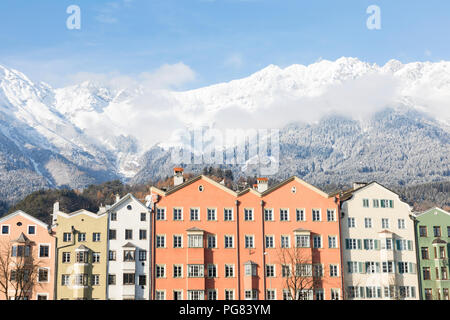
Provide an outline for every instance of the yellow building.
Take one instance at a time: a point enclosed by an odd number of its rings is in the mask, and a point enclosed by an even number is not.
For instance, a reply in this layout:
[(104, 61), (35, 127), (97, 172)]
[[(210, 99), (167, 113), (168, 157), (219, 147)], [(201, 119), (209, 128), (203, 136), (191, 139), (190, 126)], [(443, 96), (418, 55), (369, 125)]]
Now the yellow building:
[(59, 203), (55, 203), (53, 213), (53, 227), (56, 233), (57, 244), (56, 245), (57, 272), (56, 285), (56, 299), (61, 300), (79, 300), (106, 299), (107, 277), (107, 261), (108, 257), (107, 252), (107, 213), (93, 213), (86, 210), (81, 210), (71, 213), (64, 213), (59, 210)]

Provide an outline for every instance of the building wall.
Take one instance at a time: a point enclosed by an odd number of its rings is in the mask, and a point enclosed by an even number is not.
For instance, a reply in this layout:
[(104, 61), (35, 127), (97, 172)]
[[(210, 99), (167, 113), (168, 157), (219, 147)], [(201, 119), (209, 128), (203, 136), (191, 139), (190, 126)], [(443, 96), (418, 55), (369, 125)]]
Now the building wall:
[[(48, 281), (44, 282), (38, 282), (37, 280), (28, 298), (31, 300), (37, 300), (38, 296), (46, 297), (48, 301), (53, 299), (54, 293), (55, 261), (55, 239), (49, 232), (46, 224), (26, 214), (20, 212), (16, 212), (0, 219), (0, 250), (2, 255), (6, 254), (12, 245), (11, 241), (16, 239), (23, 233), (31, 242), (31, 255), (33, 259), (33, 264), (39, 268), (44, 268), (48, 269)], [(40, 257), (39, 251), (40, 245), (49, 245), (49, 257)], [(2, 234), (1, 230), (3, 225), (9, 225), (9, 234)], [(28, 226), (35, 226), (35, 234), (28, 234)], [(14, 296), (14, 290), (10, 290), (9, 297)], [(1, 295), (2, 299), (6, 299), (5, 295), (2, 291)]]
[[(115, 276), (115, 284), (108, 285), (108, 299), (118, 300), (127, 299), (145, 300), (149, 299), (150, 289), (150, 269), (151, 257), (150, 253), (151, 221), (151, 216), (150, 212), (141, 202), (130, 195), (122, 199), (108, 211), (109, 225), (109, 230), (115, 230), (116, 234), (116, 239), (109, 239), (108, 243), (110, 251), (115, 251), (116, 256), (116, 260), (109, 261), (108, 274)], [(124, 262), (124, 250), (129, 250), (133, 248), (123, 248), (127, 243), (131, 243), (135, 249), (135, 262)], [(123, 285), (123, 273), (131, 273), (135, 274), (135, 285)], [(146, 261), (140, 261), (139, 255), (140, 250), (146, 250)], [(132, 230), (132, 239), (125, 239), (125, 230)], [(146, 277), (144, 286), (139, 285), (139, 275)], [(146, 238), (140, 239), (140, 230), (146, 230)], [(116, 215), (116, 220), (112, 222), (111, 217), (112, 213)], [(141, 213), (145, 213), (145, 221), (141, 221)]]
[[(155, 248), (155, 264), (165, 266), (166, 273), (164, 278), (155, 278), (155, 290), (165, 292), (165, 299), (174, 299), (173, 290), (181, 291), (184, 299), (188, 299), (187, 291), (192, 289), (205, 290), (205, 300), (208, 295), (208, 290), (217, 289), (217, 299), (225, 300), (225, 290), (234, 290), (234, 299), (245, 299), (245, 291), (255, 289), (257, 294), (256, 298), (262, 301), (265, 297), (264, 286), (264, 257), (266, 258), (266, 264), (276, 264), (275, 271), (276, 277), (266, 278), (266, 289), (276, 289), (275, 299), (283, 299), (282, 291), (286, 286), (281, 276), (280, 247), (280, 235), (289, 235), (292, 247), (295, 241), (294, 230), (301, 228), (310, 230), (312, 234), (320, 234), (323, 238), (323, 248), (307, 250), (313, 263), (322, 263), (327, 273), (329, 264), (340, 265), (339, 236), (339, 225), (337, 217), (337, 204), (334, 198), (313, 190), (298, 180), (294, 180), (263, 196), (259, 192), (250, 191), (238, 196), (213, 183), (208, 179), (202, 178), (176, 191), (160, 198), (157, 207), (166, 211), (166, 220), (155, 222), (155, 236), (165, 235), (166, 248)], [(319, 285), (324, 289), (324, 299), (331, 299), (331, 287), (339, 292), (341, 288), (340, 269), (337, 277), (328, 277), (326, 273)], [(266, 249), (266, 255), (264, 255), (263, 240), (263, 207), (273, 209), (274, 221), (264, 221), (265, 235), (274, 235), (275, 249)], [(204, 248), (188, 248), (188, 234), (191, 227), (204, 231)], [(188, 278), (186, 269), (188, 264), (203, 264), (205, 268), (205, 278)], [(257, 265), (257, 276), (246, 276), (244, 264), (250, 261)], [(311, 222), (311, 208), (321, 209), (323, 222)], [(303, 222), (297, 222), (295, 216), (295, 208), (305, 209), (307, 220)], [(183, 235), (183, 248), (173, 248), (173, 235)], [(173, 265), (183, 265), (183, 278), (173, 278)], [(217, 265), (217, 278), (207, 278), (208, 264)], [(208, 235), (216, 235), (217, 247), (212, 249), (206, 248)], [(173, 208), (183, 209), (183, 221), (173, 221)], [(289, 209), (290, 221), (280, 222), (280, 208)], [(326, 222), (326, 209), (335, 209), (336, 222)], [(190, 208), (197, 208), (200, 213), (200, 221), (190, 221)], [(328, 235), (335, 235), (338, 245), (336, 249), (328, 249)], [(217, 221), (207, 221), (207, 208), (216, 209)], [(234, 236), (234, 248), (224, 248), (225, 236)], [(245, 248), (245, 235), (254, 236), (254, 248)], [(244, 209), (253, 209), (254, 220), (245, 222)], [(233, 209), (233, 221), (224, 221), (224, 209)], [(234, 277), (225, 277), (225, 265), (234, 265)], [(290, 192), (295, 185), (296, 193)], [(204, 191), (198, 191), (201, 185)], [(260, 206), (263, 200), (264, 207)]]
[[(72, 300), (79, 299), (106, 299), (106, 283), (107, 279), (106, 275), (107, 261), (107, 214), (102, 214), (98, 215), (84, 210), (70, 214), (66, 214), (62, 212), (56, 212), (56, 227), (55, 227), (57, 242), (57, 300), (66, 299)], [(77, 250), (80, 246), (84, 246), (89, 249), (88, 254), (89, 259), (87, 264), (80, 264), (76, 263), (76, 256)], [(75, 278), (77, 274), (87, 274), (87, 284), (82, 286), (75, 284)], [(63, 275), (70, 275), (70, 280), (68, 285), (62, 285), (62, 279)], [(92, 253), (100, 253), (100, 262), (94, 264)], [(63, 259), (63, 253), (70, 253), (70, 262), (64, 264)], [(93, 285), (92, 281), (92, 275), (99, 275), (99, 285)], [(73, 235), (71, 241), (64, 242), (64, 233), (69, 233)], [(79, 233), (86, 233), (86, 241), (79, 241), (78, 236)], [(93, 241), (93, 233), (100, 233), (100, 242)], [(71, 231), (73, 226), (75, 232)]]
[[(410, 206), (399, 199), (398, 195), (375, 182), (365, 187), (354, 192), (353, 196), (342, 204), (341, 235), (343, 250), (344, 285), (346, 298), (352, 299), (350, 287), (357, 287), (358, 296), (353, 299), (367, 299), (367, 287), (375, 287), (375, 297), (369, 299), (390, 299), (390, 295), (385, 295), (384, 288), (391, 286), (413, 287), (414, 295), (407, 299), (418, 299), (418, 288), (417, 264), (415, 246), (414, 223), (410, 216)], [(379, 200), (379, 208), (374, 207), (373, 199), (393, 200), (393, 208), (382, 208)], [(383, 262), (393, 261), (395, 267), (392, 273), (383, 273)], [(361, 246), (356, 249), (347, 249), (347, 239), (358, 239)], [(393, 239), (393, 250), (382, 249), (386, 237)], [(400, 274), (398, 262), (408, 262), (408, 273)], [(364, 249), (365, 239), (374, 239), (374, 249)], [(397, 240), (406, 240), (406, 250), (396, 250)], [(374, 273), (366, 272), (366, 262), (375, 262)], [(358, 262), (356, 272), (349, 272), (349, 262)], [(372, 228), (365, 228), (365, 218), (371, 218)], [(389, 227), (382, 227), (382, 218), (389, 219)], [(399, 229), (398, 219), (404, 220), (405, 228)], [(349, 227), (349, 218), (353, 218), (355, 222), (355, 227)], [(364, 207), (364, 199), (368, 199), (369, 207)], [(399, 298), (394, 295), (392, 299)]]
[[(417, 221), (416, 228), (418, 244), (417, 246), (419, 259), (419, 269), (421, 285), (421, 299), (445, 300), (449, 300), (450, 283), (449, 272), (449, 249), (448, 244), (450, 240), (450, 213), (444, 211), (438, 208), (434, 208), (427, 211), (416, 216)], [(440, 227), (441, 236), (438, 237), (434, 235), (433, 227)], [(426, 235), (421, 235), (420, 227), (426, 227)], [(440, 247), (444, 252), (445, 258), (440, 259)], [(426, 253), (422, 254), (422, 250), (428, 248), (428, 259)], [(443, 243), (433, 244), (438, 239), (444, 241)], [(428, 290), (432, 294), (429, 296), (425, 295)], [(427, 271), (426, 268), (429, 268), (429, 277), (426, 275)], [(427, 276), (427, 280), (425, 280), (424, 276)]]

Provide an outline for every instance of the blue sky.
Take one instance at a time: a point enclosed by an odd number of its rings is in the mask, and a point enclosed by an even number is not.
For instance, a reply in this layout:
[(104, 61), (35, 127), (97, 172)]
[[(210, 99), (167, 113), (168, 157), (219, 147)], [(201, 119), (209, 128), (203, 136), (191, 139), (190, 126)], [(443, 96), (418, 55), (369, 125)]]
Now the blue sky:
[[(80, 72), (98, 73), (102, 74), (113, 72), (131, 76), (158, 69), (161, 65), (182, 62), (196, 72), (196, 80), (185, 85), (187, 89), (248, 76), (270, 64), (275, 64), (284, 67), (294, 63), (309, 64), (321, 59), (334, 60), (342, 56), (357, 57), (362, 60), (382, 64), (393, 58), (406, 62), (417, 61), (437, 61), (450, 59), (450, 0), (417, 1), (413, 0), (340, 0), (153, 0), (33, 0), (1, 0), (0, 5), (0, 64), (18, 69), (36, 80), (44, 80), (55, 86), (65, 85), (69, 80), (68, 76)], [(370, 30), (366, 28), (367, 6), (377, 4), (381, 8), (382, 30)], [(81, 8), (81, 30), (67, 30), (66, 25), (66, 8), (73, 3)]]

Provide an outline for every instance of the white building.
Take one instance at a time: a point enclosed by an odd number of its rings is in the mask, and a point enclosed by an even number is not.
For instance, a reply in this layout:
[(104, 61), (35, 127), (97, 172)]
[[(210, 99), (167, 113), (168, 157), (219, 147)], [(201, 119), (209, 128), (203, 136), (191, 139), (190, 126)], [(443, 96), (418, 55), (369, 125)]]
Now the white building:
[(354, 184), (353, 188), (341, 194), (341, 231), (344, 290), (346, 299), (419, 299), (419, 294), (415, 240), (414, 223), (411, 217), (411, 209), (409, 205), (401, 200), (397, 194), (376, 182), (368, 184)]
[(108, 228), (109, 232), (108, 239), (108, 278), (107, 295), (108, 299), (117, 300), (125, 300), (129, 299), (142, 300), (149, 300), (151, 275), (150, 271), (151, 263), (150, 253), (151, 227), (151, 210), (131, 194), (128, 194), (121, 199), (116, 198), (116, 203), (110, 207), (106, 209), (108, 213)]

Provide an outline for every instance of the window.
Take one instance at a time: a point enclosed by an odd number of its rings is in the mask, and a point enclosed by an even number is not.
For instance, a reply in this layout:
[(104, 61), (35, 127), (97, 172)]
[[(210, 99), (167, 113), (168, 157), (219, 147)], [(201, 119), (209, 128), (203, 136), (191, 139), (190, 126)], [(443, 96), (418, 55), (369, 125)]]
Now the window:
[(257, 291), (258, 290), (245, 290), (245, 300), (257, 300), (257, 295), (258, 297)]
[(369, 261), (365, 263), (366, 269), (366, 273), (369, 274), (374, 274), (379, 272), (380, 266), (378, 262)]
[(117, 221), (117, 213), (115, 212), (111, 212), (110, 217), (110, 221)]
[(216, 209), (207, 209), (207, 220), (210, 221), (216, 221), (217, 219)]
[(312, 209), (312, 221), (321, 221), (321, 213), (320, 209)]
[(156, 265), (156, 278), (165, 278), (165, 265)]
[(109, 232), (109, 239), (111, 240), (115, 240), (117, 238), (117, 234), (116, 230), (112, 229), (110, 229)]
[(281, 248), (290, 248), (290, 237), (285, 235), (282, 235), (280, 239), (281, 239), (281, 240), (280, 244)]
[(37, 300), (48, 300), (48, 295), (46, 294), (37, 294)]
[(124, 273), (123, 276), (123, 285), (134, 285), (135, 283), (135, 274), (133, 273)]
[(394, 262), (392, 261), (387, 261), (382, 262), (382, 272), (385, 273), (393, 273), (394, 271)]
[(422, 259), (427, 260), (429, 259), (429, 248), (427, 247), (422, 247), (421, 250), (421, 255)]
[(339, 300), (340, 298), (340, 290), (338, 289), (331, 289), (331, 300)]
[(199, 213), (199, 209), (195, 208), (191, 208), (190, 211), (190, 220), (193, 221), (199, 221), (200, 219)]
[(141, 212), (140, 215), (140, 220), (141, 222), (146, 221), (146, 213), (145, 212)]
[(145, 286), (146, 284), (146, 275), (139, 275), (138, 282), (140, 286)]
[(423, 267), (422, 274), (423, 272), (423, 280), (431, 280), (431, 274), (430, 267)]
[(382, 228), (385, 229), (389, 229), (389, 219), (385, 218), (382, 218)]
[(49, 270), (46, 268), (39, 268), (38, 271), (38, 282), (48, 282), (49, 278)]
[(30, 226), (32, 225), (28, 226), (28, 233), (29, 235), (33, 235), (36, 234), (36, 226)]
[(132, 233), (133, 235), (133, 230), (129, 229), (126, 229), (125, 232), (125, 239), (128, 240), (132, 240), (133, 236)]
[(323, 265), (319, 264), (313, 266), (313, 276), (316, 278), (320, 278), (324, 276), (324, 269)]
[(208, 295), (207, 299), (210, 300), (217, 300), (217, 290), (213, 289), (209, 289), (211, 290), (208, 290)]
[(147, 238), (147, 230), (144, 229), (140, 229), (139, 232), (139, 239), (142, 240), (146, 240)]
[(62, 255), (62, 262), (65, 263), (70, 263), (70, 259), (71, 255), (70, 252), (63, 252)]
[(139, 261), (146, 261), (147, 259), (147, 251), (145, 250), (140, 249), (139, 252)]
[(257, 265), (252, 263), (249, 263), (245, 264), (245, 275), (248, 276), (256, 276), (257, 274)]
[(173, 278), (182, 278), (183, 276), (182, 265), (173, 265)]
[(284, 289), (283, 292), (283, 300), (292, 300), (292, 297), (290, 293), (290, 290), (286, 289)]
[(366, 218), (364, 219), (365, 223), (365, 228), (372, 228), (372, 219), (370, 218)]
[(252, 221), (254, 220), (253, 209), (244, 209), (244, 220), (247, 221)]
[(399, 294), (400, 298), (404, 299), (405, 298), (414, 298), (415, 296), (415, 287), (403, 286), (399, 286)]
[(327, 209), (327, 221), (331, 222), (332, 221), (336, 221), (336, 219), (335, 210), (329, 209)]
[(379, 298), (381, 294), (381, 287), (369, 286), (367, 286), (366, 289), (366, 298), (370, 299), (373, 298)]
[(98, 242), (102, 241), (100, 240), (101, 238), (101, 234), (99, 233), (93, 233), (93, 242)]
[(355, 222), (355, 218), (353, 217), (349, 217), (347, 221), (348, 221), (348, 227), (351, 228), (355, 228), (356, 226)]
[(88, 279), (87, 274), (76, 274), (74, 284), (78, 286), (87, 286), (87, 283)]
[(405, 220), (403, 219), (398, 219), (398, 229), (405, 229)]
[(364, 239), (364, 249), (367, 250), (375, 250), (376, 248), (376, 242), (377, 244), (376, 240), (372, 239)]
[(198, 264), (192, 264), (188, 265), (188, 277), (195, 278), (205, 277), (204, 276), (204, 265)]
[(216, 278), (217, 276), (217, 266), (213, 264), (208, 264), (207, 269), (208, 278)]
[(427, 227), (425, 226), (419, 226), (419, 233), (420, 237), (427, 237)]
[(439, 248), (439, 257), (440, 259), (444, 259), (446, 258), (445, 247), (441, 246)]
[(165, 291), (161, 290), (156, 290), (155, 295), (155, 300), (165, 300)]
[(369, 199), (363, 199), (363, 206), (364, 208), (368, 208), (369, 206)]
[(275, 300), (276, 298), (276, 291), (273, 289), (267, 289), (266, 292), (266, 300)]
[(217, 246), (216, 235), (208, 235), (207, 238), (207, 244), (208, 248), (216, 248)]
[(124, 250), (123, 252), (123, 256), (124, 262), (134, 262), (135, 260), (135, 250)]
[(173, 238), (173, 247), (176, 248), (182, 248), (182, 236), (180, 235), (174, 235)]
[(97, 286), (100, 285), (100, 275), (96, 274), (93, 274), (91, 278), (91, 283), (93, 286)]
[(265, 247), (268, 248), (274, 248), (274, 236), (270, 235), (266, 235), (265, 238)]
[(385, 249), (387, 250), (391, 250), (393, 249), (392, 242), (393, 244), (393, 239), (389, 238), (386, 238), (385, 241)]
[(400, 274), (408, 273), (409, 272), (408, 263), (406, 262), (398, 262), (398, 270)]
[(274, 221), (273, 209), (264, 209), (264, 217), (265, 221)]
[(313, 248), (322, 248), (322, 237), (320, 236), (315, 235), (314, 237), (313, 235)]
[(310, 246), (310, 236), (308, 235), (296, 235), (296, 247), (299, 248), (309, 248)]
[(2, 225), (2, 234), (9, 234), (9, 226), (7, 225)]
[(128, 208), (126, 209), (131, 211), (132, 210), (132, 206), (130, 205), (129, 205), (126, 207)]
[(109, 250), (109, 254), (108, 257), (109, 261), (116, 261), (116, 251), (112, 250)]
[(226, 264), (225, 267), (225, 277), (230, 278), (230, 277), (234, 277), (234, 265), (228, 264)]
[(234, 290), (232, 289), (225, 289), (225, 300), (234, 300)]
[(306, 221), (305, 212), (305, 210), (303, 209), (296, 209), (296, 220), (299, 221)]
[(441, 279), (444, 280), (448, 280), (448, 276), (447, 267), (441, 267), (441, 276), (442, 274)]
[(108, 284), (111, 285), (115, 285), (116, 283), (116, 275), (113, 274), (109, 274), (108, 277)]
[(358, 273), (359, 271), (359, 267), (358, 262), (350, 261), (347, 262), (348, 269), (348, 273)]
[(284, 265), (280, 266), (282, 267), (281, 272), (282, 270), (282, 277), (289, 277), (291, 274), (290, 265)]
[(63, 242), (68, 242), (72, 241), (72, 234), (70, 233), (63, 233)]
[(348, 292), (349, 298), (353, 299), (358, 298), (360, 297), (359, 292), (359, 287), (351, 286), (348, 287)]
[(48, 258), (49, 256), (49, 245), (41, 245), (43, 244), (39, 245), (39, 257), (42, 258)]
[(183, 299), (182, 296), (182, 291), (178, 290), (174, 290), (173, 293), (173, 300), (178, 301), (178, 300), (182, 300)]
[(189, 248), (203, 248), (203, 235), (195, 235), (191, 234), (189, 235), (188, 236), (188, 240)]
[(180, 208), (174, 208), (173, 211), (173, 220), (175, 221), (179, 221), (183, 220), (182, 213), (182, 209)]
[(252, 235), (246, 235), (245, 238), (245, 248), (254, 248), (254, 236)]
[(289, 213), (288, 209), (280, 209), (280, 221), (289, 221)]
[(232, 236), (225, 236), (225, 248), (234, 248), (234, 237)]
[(304, 290), (297, 290), (296, 296), (297, 300), (313, 300), (313, 290), (308, 290), (302, 289)]
[(403, 239), (398, 239), (397, 241), (396, 239), (397, 246), (397, 250), (401, 251), (406, 250), (412, 250), (412, 241), (410, 241)]
[(450, 226), (447, 226), (447, 236), (450, 237)]
[(165, 235), (156, 235), (156, 248), (165, 248)]
[(88, 252), (82, 251), (76, 253), (76, 262), (79, 263), (88, 263)]
[(165, 208), (157, 208), (156, 211), (156, 220), (162, 221), (160, 220), (166, 220), (166, 212)]
[(337, 248), (337, 237), (335, 236), (328, 236), (328, 244), (329, 248)]
[(99, 263), (100, 261), (100, 253), (98, 252), (93, 252), (92, 255), (92, 262), (95, 263)]
[(433, 298), (432, 289), (428, 288), (426, 288), (425, 291), (425, 300), (433, 300)]
[(266, 265), (266, 277), (275, 277), (275, 265)]
[(310, 264), (305, 264), (299, 263), (301, 264), (296, 264), (296, 274), (297, 276), (310, 277), (313, 275), (312, 272), (312, 265)]
[(441, 237), (441, 230), (440, 226), (433, 226), (433, 231), (434, 237)]
[(70, 275), (64, 274), (63, 273), (61, 280), (61, 285), (64, 286), (68, 286), (70, 283)]
[(86, 233), (78, 233), (78, 241), (81, 242), (85, 242), (86, 240)]
[(377, 199), (373, 199), (373, 208), (379, 208), (379, 200)]
[(224, 209), (224, 221), (233, 221), (233, 210), (231, 209)]

